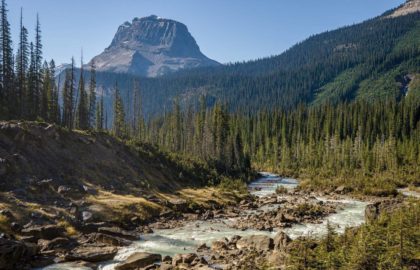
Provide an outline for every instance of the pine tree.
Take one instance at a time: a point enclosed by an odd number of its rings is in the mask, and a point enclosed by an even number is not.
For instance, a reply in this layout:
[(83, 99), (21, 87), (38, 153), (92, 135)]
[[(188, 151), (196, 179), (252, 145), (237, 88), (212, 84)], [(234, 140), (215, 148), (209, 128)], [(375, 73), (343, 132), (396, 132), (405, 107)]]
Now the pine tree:
[(33, 120), (38, 116), (39, 109), (38, 107), (39, 101), (38, 97), (39, 97), (38, 93), (36, 90), (36, 76), (35, 63), (34, 46), (32, 42), (30, 44), (30, 62), (28, 74), (28, 92), (26, 96), (26, 119)]
[(52, 86), (50, 80), (50, 76), (49, 72), (50, 72), (48, 63), (45, 60), (44, 62), (40, 72), (42, 76), (41, 80), (42, 82), (41, 86), (42, 86), (40, 94), (40, 98), (41, 97), (39, 106), (40, 108), (40, 117), (45, 120), (48, 121), (50, 120), (48, 115), (49, 111), (49, 102), (48, 98), (51, 91)]
[(73, 129), (73, 125), (74, 95), (74, 84), (75, 86), (74, 77), (74, 58), (72, 58), (72, 62), (71, 67), (70, 69), (66, 70), (66, 74), (64, 83), (63, 94), (63, 111), (62, 124), (69, 129)]
[(100, 100), (96, 105), (96, 130), (101, 131), (104, 129), (104, 104), (103, 89), (102, 91), (100, 99)]
[(88, 112), (89, 118), (89, 127), (91, 128), (95, 128), (96, 118), (96, 69), (94, 60), (92, 60), (90, 70), (90, 74), (89, 95), (89, 114)]
[(84, 74), (83, 63), (83, 59), (81, 62), (81, 66), (79, 82), (78, 93), (78, 102), (76, 99), (77, 104), (76, 121), (76, 127), (80, 129), (85, 130), (89, 128), (89, 114), (88, 99), (87, 94), (85, 88)]
[(0, 35), (1, 47), (1, 75), (0, 81), (2, 84), (2, 97), (3, 101), (8, 103), (2, 105), (6, 109), (4, 113), (8, 118), (16, 116), (18, 112), (17, 110), (20, 106), (20, 104), (17, 104), (18, 98), (17, 94), (14, 88), (14, 69), (13, 56), (12, 43), (10, 31), (10, 25), (8, 21), (7, 14), (8, 11), (5, 0), (2, 0), (0, 13), (1, 19), (1, 31)]
[[(33, 68), (34, 75), (33, 73), (34, 79), (34, 91), (36, 94), (37, 99), (36, 100), (36, 104), (39, 106), (43, 105), (41, 100), (42, 96), (42, 61), (42, 54), (41, 31), (39, 18), (39, 16), (37, 13), (37, 18), (35, 32), (35, 41), (33, 55), (34, 59), (33, 60), (34, 67)], [(43, 113), (41, 110), (41, 108), (37, 108), (37, 114), (35, 115), (39, 115), (39, 112)]]
[(117, 82), (114, 91), (114, 112), (113, 117), (114, 115), (113, 122), (113, 132), (116, 137), (122, 138), (126, 136), (126, 132), (125, 115), (124, 107), (120, 92), (118, 86)]
[(21, 10), (20, 25), (19, 45), (16, 57), (16, 81), (17, 101), (18, 105), (19, 103), (18, 112), (19, 116), (24, 117), (27, 115), (27, 103), (29, 92), (28, 94), (27, 75), (29, 64), (28, 65), (29, 58), (28, 32), (23, 25), (23, 10)]
[(47, 79), (49, 82), (50, 86), (48, 95), (49, 111), (48, 116), (49, 114), (49, 120), (55, 123), (59, 124), (60, 122), (60, 112), (59, 97), (58, 89), (55, 82), (55, 70), (56, 68), (54, 60), (51, 60), (49, 64), (49, 75), (51, 75)]

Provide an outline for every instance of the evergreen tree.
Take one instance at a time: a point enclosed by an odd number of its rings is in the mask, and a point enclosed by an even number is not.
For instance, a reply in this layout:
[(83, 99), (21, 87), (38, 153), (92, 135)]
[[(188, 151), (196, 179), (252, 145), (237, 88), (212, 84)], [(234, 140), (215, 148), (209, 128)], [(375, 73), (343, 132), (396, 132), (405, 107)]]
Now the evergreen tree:
[(88, 97), (85, 88), (84, 74), (83, 65), (83, 59), (81, 62), (81, 66), (79, 82), (78, 93), (76, 101), (77, 102), (76, 123), (76, 127), (80, 129), (85, 130), (89, 128), (89, 110)]
[[(33, 54), (33, 69), (34, 91), (36, 94), (37, 99), (35, 104), (39, 106), (43, 104), (41, 100), (42, 96), (42, 76), (43, 78), (42, 71), (42, 54), (41, 31), (39, 18), (39, 16), (37, 13), (37, 18), (35, 32), (35, 40)], [(35, 115), (39, 115), (40, 110), (41, 112), (41, 116), (42, 114), (41, 108), (37, 108), (37, 114)]]
[(19, 117), (23, 117), (27, 115), (27, 102), (28, 94), (27, 78), (27, 74), (29, 66), (29, 54), (28, 33), (27, 29), (23, 25), (23, 10), (21, 10), (20, 25), (19, 44), (16, 57), (16, 84), (17, 104), (19, 104), (18, 109), (17, 107)]
[(96, 99), (96, 69), (95, 65), (94, 60), (92, 60), (90, 70), (90, 74), (89, 95), (89, 113), (88, 111), (89, 119), (89, 126), (90, 128), (94, 128), (96, 123), (96, 106), (97, 108)]
[(100, 100), (96, 105), (96, 130), (100, 131), (104, 129), (104, 104), (103, 89), (102, 91), (100, 99)]
[(73, 124), (74, 118), (73, 120), (74, 102), (74, 84), (75, 86), (74, 77), (74, 58), (72, 58), (72, 62), (71, 67), (70, 69), (66, 70), (66, 75), (64, 83), (63, 94), (63, 111), (62, 124), (69, 129), (73, 129)]
[(114, 103), (113, 108), (114, 106), (113, 117), (113, 133), (116, 137), (123, 138), (127, 135), (126, 133), (126, 129), (125, 114), (123, 102), (118, 86), (117, 82), (115, 85), (114, 94)]
[(1, 31), (0, 35), (1, 47), (1, 67), (0, 82), (2, 85), (2, 100), (7, 103), (2, 105), (5, 110), (4, 112), (6, 117), (11, 117), (16, 116), (18, 112), (17, 110), (20, 106), (20, 104), (17, 104), (18, 96), (14, 88), (14, 67), (13, 56), (12, 43), (10, 29), (10, 25), (8, 21), (7, 14), (8, 11), (5, 0), (2, 0), (0, 13), (1, 19)]

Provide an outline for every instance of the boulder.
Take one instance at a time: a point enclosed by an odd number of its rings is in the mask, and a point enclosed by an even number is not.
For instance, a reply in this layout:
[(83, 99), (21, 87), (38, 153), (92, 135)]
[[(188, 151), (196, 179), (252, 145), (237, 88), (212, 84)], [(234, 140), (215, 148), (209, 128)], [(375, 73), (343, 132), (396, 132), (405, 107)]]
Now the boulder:
[(198, 256), (197, 255), (193, 253), (188, 253), (190, 254), (184, 254), (182, 255), (182, 259), (183, 263), (191, 264)]
[(101, 233), (92, 233), (88, 235), (89, 242), (100, 243), (115, 246), (129, 246), (132, 242), (129, 240), (119, 237), (105, 234)]
[(273, 249), (274, 248), (274, 244), (273, 239), (267, 236), (261, 235), (251, 235), (253, 236), (244, 237), (237, 241), (236, 246), (239, 249), (254, 249), (258, 251), (268, 251)]
[(182, 259), (182, 254), (178, 254), (174, 256), (172, 260), (172, 265), (174, 266), (178, 266), (181, 262), (182, 264), (183, 257)]
[(128, 257), (124, 262), (122, 262), (115, 266), (115, 270), (129, 270), (147, 267), (148, 266), (156, 262), (161, 262), (162, 258), (160, 254), (155, 254), (144, 252), (136, 252)]
[(96, 262), (100, 262), (109, 260), (113, 259), (115, 255), (116, 255), (118, 250), (116, 247), (104, 246), (99, 246), (93, 245), (95, 246), (80, 246), (74, 249), (68, 254), (65, 257), (66, 260), (71, 261), (79, 261)]
[(185, 212), (188, 208), (188, 202), (186, 200), (182, 199), (170, 199), (168, 202), (170, 208), (176, 211)]
[(71, 188), (66, 186), (59, 186), (57, 190), (57, 193), (62, 194), (66, 194), (70, 192), (71, 190)]
[(41, 252), (45, 252), (45, 251), (61, 249), (64, 250), (69, 250), (74, 247), (76, 243), (73, 241), (67, 238), (61, 237), (59, 237), (52, 240), (48, 240), (42, 239), (38, 240), (38, 245), (40, 248)]
[(82, 214), (82, 218), (83, 222), (85, 222), (89, 221), (93, 218), (93, 214), (91, 212), (87, 211), (83, 211)]
[(214, 241), (211, 246), (211, 250), (216, 251), (220, 251), (227, 250), (228, 247), (227, 246), (226, 242), (222, 241)]
[(3, 238), (0, 238), (0, 269), (23, 269), (26, 262), (32, 259), (33, 256), (37, 253), (37, 249), (36, 245), (26, 243), (18, 241), (11, 240)]
[(123, 238), (131, 240), (138, 240), (139, 236), (137, 233), (124, 230), (118, 227), (100, 227), (99, 229), (98, 227), (98, 232), (106, 234)]
[(56, 225), (46, 225), (42, 226), (32, 225), (21, 231), (23, 235), (32, 236), (39, 239), (44, 239), (51, 240), (58, 237), (63, 236), (65, 232), (64, 228), (60, 227)]
[(285, 233), (282, 231), (281, 231), (277, 233), (273, 240), (274, 244), (274, 248), (275, 250), (286, 251), (287, 249), (288, 244), (292, 241), (290, 237)]

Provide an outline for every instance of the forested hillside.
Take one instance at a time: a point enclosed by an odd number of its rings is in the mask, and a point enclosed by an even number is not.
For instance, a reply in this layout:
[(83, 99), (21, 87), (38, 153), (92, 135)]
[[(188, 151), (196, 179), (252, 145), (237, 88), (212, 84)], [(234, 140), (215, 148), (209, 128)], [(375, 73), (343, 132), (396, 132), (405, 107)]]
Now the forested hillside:
[[(390, 97), (399, 99), (409, 92), (418, 93), (418, 84), (411, 83), (419, 77), (420, 57), (420, 13), (392, 18), (381, 16), (362, 23), (313, 36), (289, 49), (281, 55), (244, 63), (231, 64), (220, 67), (214, 67), (182, 71), (172, 75), (153, 79), (139, 78), (144, 114), (155, 115), (171, 108), (174, 97), (179, 97), (181, 104), (197, 104), (200, 96), (205, 95), (209, 106), (213, 106), (217, 99), (228, 104), (231, 111), (239, 110), (255, 112), (263, 108), (276, 108), (291, 109), (301, 103), (312, 104), (334, 103), (343, 101), (385, 99)], [(117, 80), (124, 96), (128, 101), (133, 93), (133, 82), (136, 78), (124, 74), (98, 73), (98, 83), (107, 96)]]

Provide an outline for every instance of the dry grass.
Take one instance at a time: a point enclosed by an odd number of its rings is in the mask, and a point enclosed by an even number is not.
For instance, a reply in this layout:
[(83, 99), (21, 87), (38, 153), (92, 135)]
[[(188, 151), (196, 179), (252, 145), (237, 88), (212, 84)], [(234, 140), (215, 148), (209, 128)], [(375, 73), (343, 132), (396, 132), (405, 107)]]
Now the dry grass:
[(89, 208), (94, 211), (105, 220), (121, 221), (131, 217), (136, 216), (142, 219), (147, 219), (153, 216), (158, 214), (162, 208), (161, 206), (155, 203), (149, 201), (143, 198), (130, 195), (122, 195), (114, 194), (109, 192), (102, 191), (97, 194), (99, 195), (92, 196), (87, 197), (87, 201), (93, 205)]
[[(234, 192), (227, 191), (217, 188), (205, 188), (193, 189), (189, 188), (187, 189), (181, 189), (178, 193), (181, 198), (193, 203), (204, 206), (209, 206), (209, 202), (216, 202), (221, 205), (231, 204), (236, 202), (241, 199), (242, 194)], [(173, 196), (166, 194), (163, 196), (174, 198), (174, 194)]]
[(72, 225), (67, 222), (67, 221), (64, 220), (59, 222), (58, 221), (57, 225), (64, 228), (66, 230), (67, 236), (71, 236), (70, 237), (78, 234), (78, 232)]

